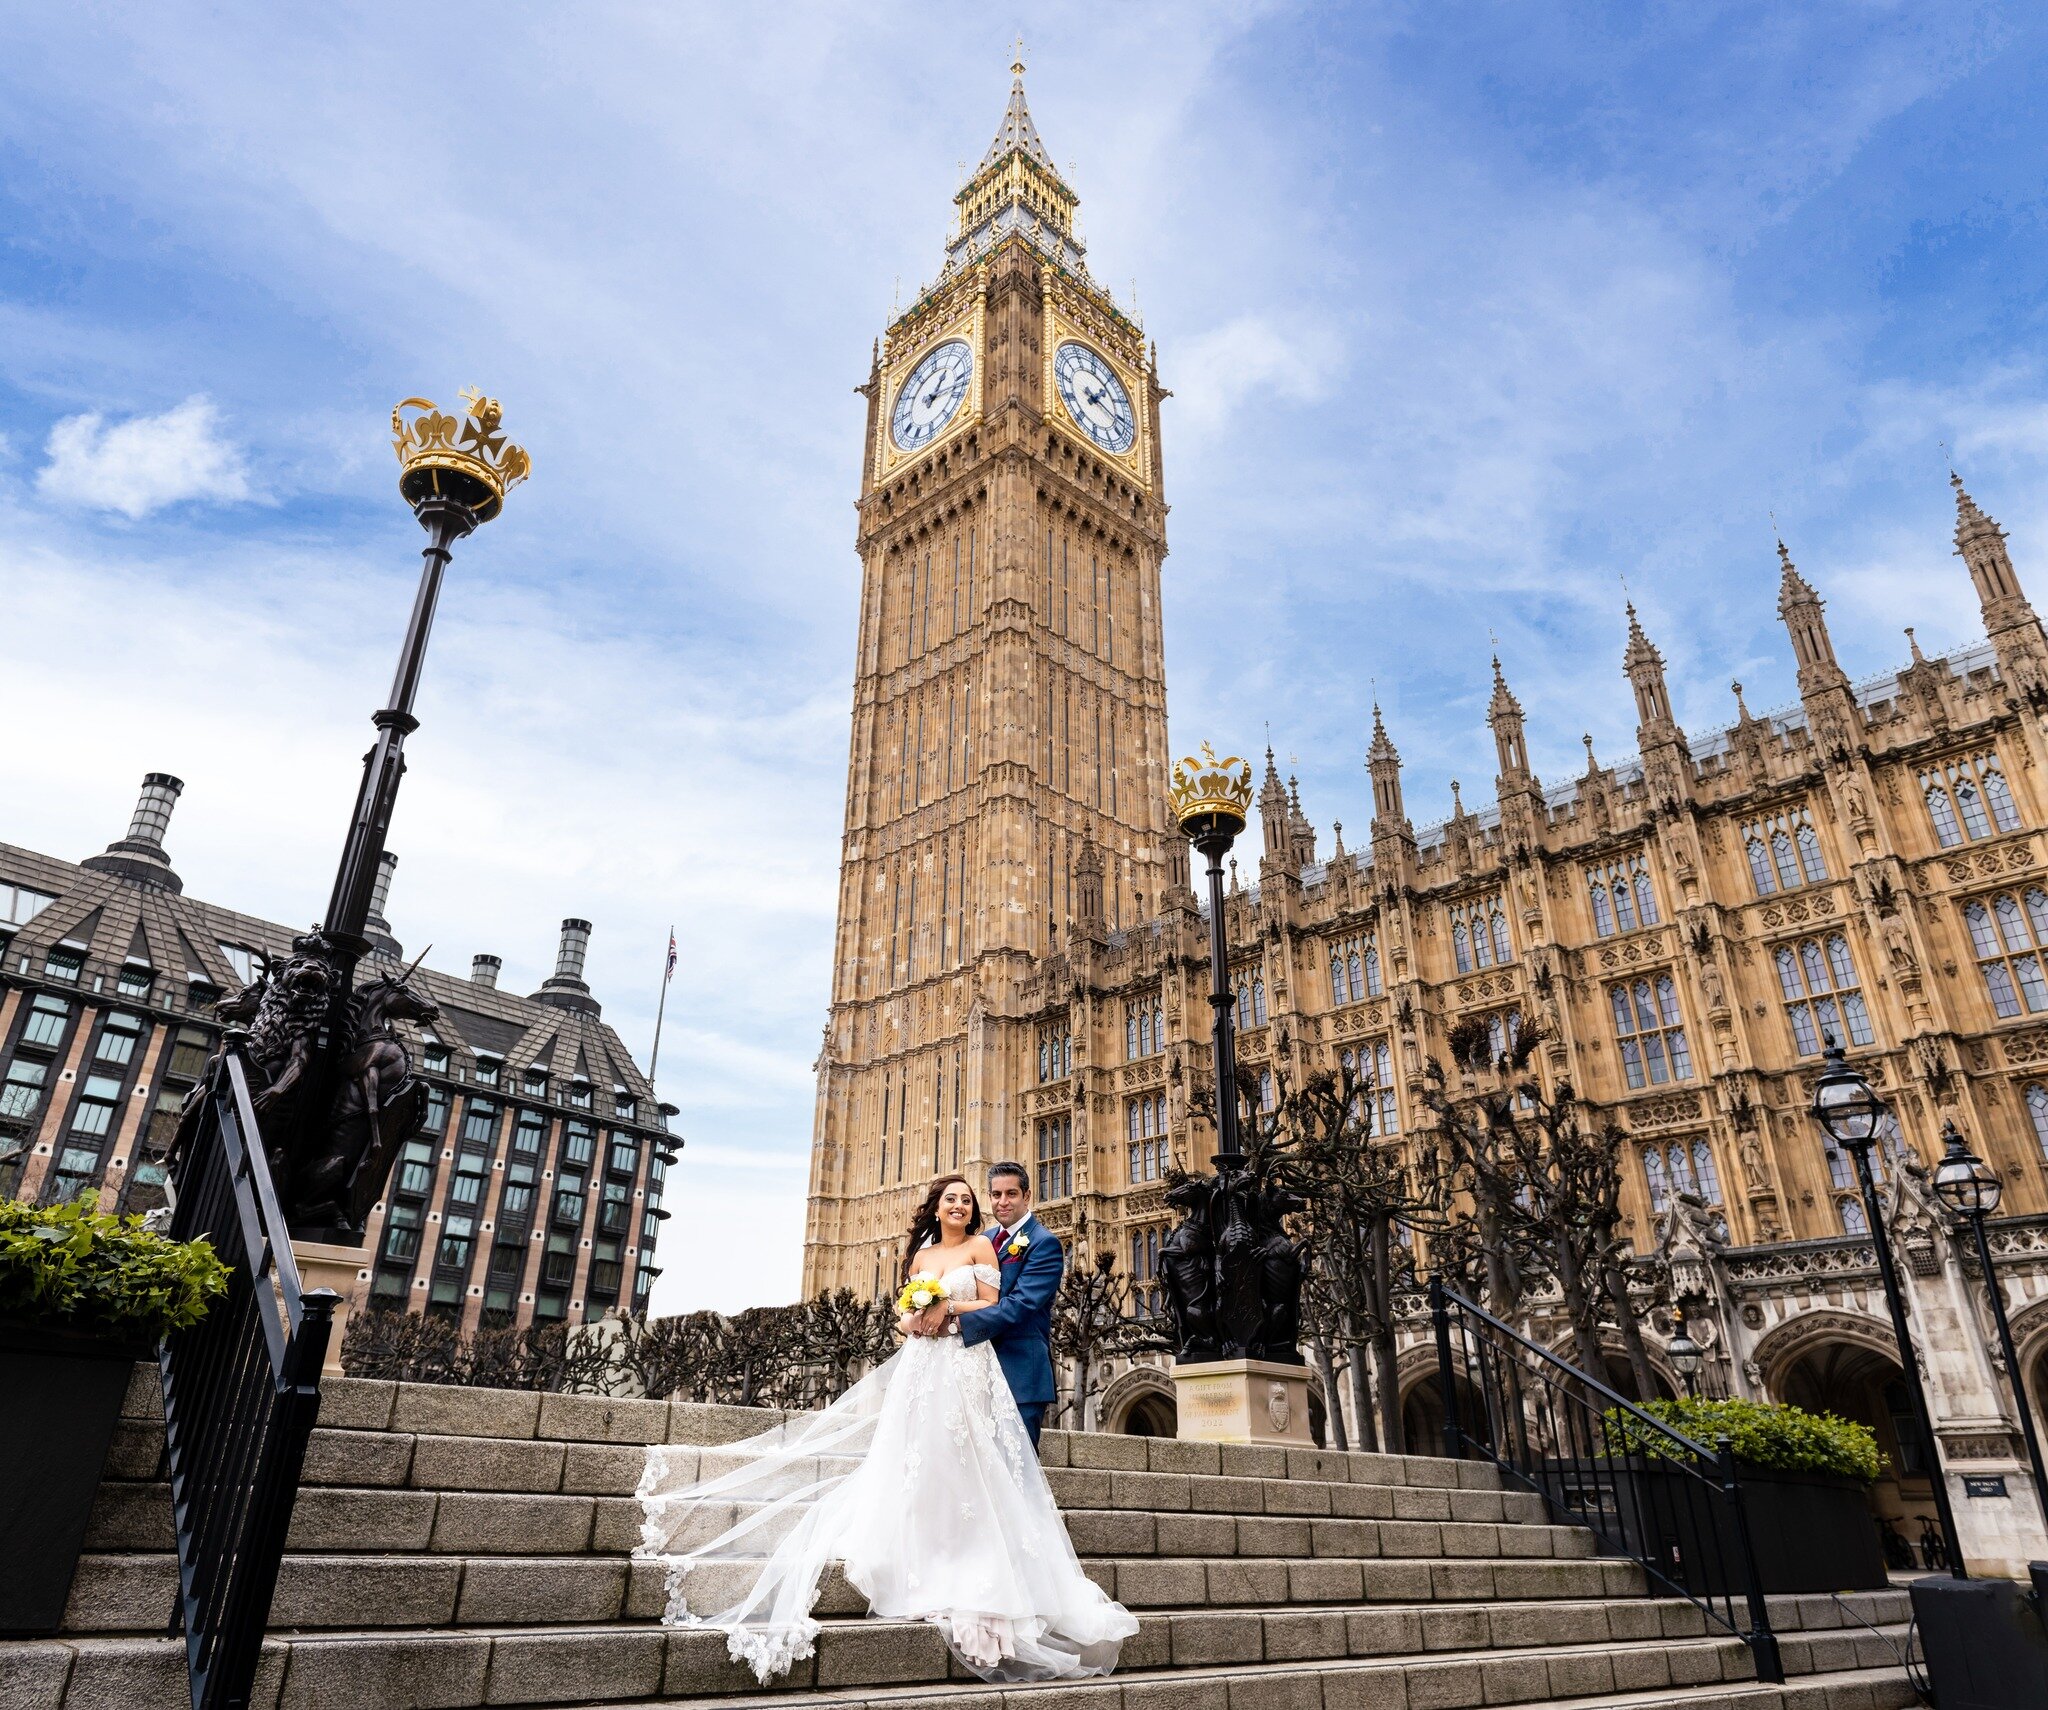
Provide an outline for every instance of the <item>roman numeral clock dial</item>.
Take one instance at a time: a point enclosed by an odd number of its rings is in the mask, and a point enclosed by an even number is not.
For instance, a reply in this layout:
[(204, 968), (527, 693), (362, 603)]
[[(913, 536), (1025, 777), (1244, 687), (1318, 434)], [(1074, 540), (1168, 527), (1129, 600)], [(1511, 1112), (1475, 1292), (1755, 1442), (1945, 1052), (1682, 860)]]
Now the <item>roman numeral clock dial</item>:
[(949, 339), (928, 352), (913, 368), (898, 390), (890, 420), (891, 438), (900, 452), (915, 452), (930, 444), (955, 416), (966, 397), (972, 375), (973, 357), (965, 340)]
[(1119, 456), (1129, 451), (1136, 439), (1135, 417), (1128, 392), (1110, 365), (1097, 352), (1078, 342), (1061, 343), (1054, 357), (1054, 376), (1062, 403), (1077, 426), (1102, 450)]

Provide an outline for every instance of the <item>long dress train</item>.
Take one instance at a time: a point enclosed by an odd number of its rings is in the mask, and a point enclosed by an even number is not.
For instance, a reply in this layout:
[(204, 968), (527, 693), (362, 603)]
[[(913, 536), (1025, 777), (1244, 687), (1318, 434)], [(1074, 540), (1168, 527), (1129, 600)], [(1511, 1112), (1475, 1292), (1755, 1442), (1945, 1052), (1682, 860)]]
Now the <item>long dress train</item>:
[[(963, 1665), (988, 1682), (1018, 1682), (1108, 1673), (1138, 1622), (1084, 1575), (992, 1348), (949, 1337), (915, 1338), (821, 1413), (798, 1415), (750, 1440), (716, 1449), (651, 1447), (638, 1493), (644, 1509), (640, 1556), (666, 1565), (667, 1624), (724, 1629), (730, 1653), (765, 1683), (811, 1653), (819, 1625), (811, 1613), (826, 1566), (837, 1559), (876, 1617), (931, 1621)], [(970, 1266), (948, 1272), (941, 1284), (954, 1299), (973, 1299), (978, 1281), (997, 1282), (994, 1267)], [(703, 1577), (699, 1602), (723, 1602), (714, 1613), (690, 1608), (691, 1576), (709, 1564), (729, 1564), (728, 1570)]]

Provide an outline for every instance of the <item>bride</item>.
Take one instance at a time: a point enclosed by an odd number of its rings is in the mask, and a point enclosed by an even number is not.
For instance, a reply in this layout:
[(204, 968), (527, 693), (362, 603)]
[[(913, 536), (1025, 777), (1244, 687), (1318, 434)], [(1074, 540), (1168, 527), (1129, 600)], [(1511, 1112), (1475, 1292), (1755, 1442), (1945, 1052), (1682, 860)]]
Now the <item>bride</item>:
[[(731, 1657), (748, 1664), (763, 1684), (812, 1652), (819, 1625), (811, 1614), (825, 1567), (836, 1560), (875, 1616), (937, 1625), (955, 1658), (986, 1682), (1019, 1682), (1108, 1673), (1138, 1622), (1083, 1574), (992, 1346), (932, 1332), (937, 1317), (905, 1312), (896, 1323), (905, 1345), (821, 1413), (797, 1415), (753, 1439), (721, 1449), (651, 1447), (638, 1493), (644, 1509), (640, 1554), (666, 1566), (666, 1624), (724, 1629)], [(936, 1180), (912, 1220), (903, 1279), (935, 1282), (957, 1316), (995, 1303), (999, 1275), (973, 1187), (957, 1173)], [(699, 1480), (699, 1457), (731, 1469)], [(691, 1608), (691, 1573), (704, 1574), (698, 1611)]]

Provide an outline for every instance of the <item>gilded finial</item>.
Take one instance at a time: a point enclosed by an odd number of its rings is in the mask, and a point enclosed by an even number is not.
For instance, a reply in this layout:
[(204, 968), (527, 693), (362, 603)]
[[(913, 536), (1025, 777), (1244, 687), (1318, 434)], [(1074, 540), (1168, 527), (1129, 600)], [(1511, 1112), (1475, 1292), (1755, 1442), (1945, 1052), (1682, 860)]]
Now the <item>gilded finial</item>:
[(1173, 766), (1169, 794), (1175, 820), (1185, 834), (1194, 837), (1215, 831), (1234, 836), (1244, 828), (1253, 796), (1251, 765), (1235, 754), (1219, 760), (1209, 742), (1202, 743), (1199, 756), (1186, 756)]
[[(442, 413), (434, 402), (421, 398), (406, 398), (393, 409), (391, 421), (394, 449), (401, 465), (401, 493), (417, 510), (433, 499), (452, 500), (470, 512), (478, 524), (496, 517), (509, 490), (529, 477), (532, 462), (526, 450), (504, 439), (500, 402), (471, 387), (460, 393), (466, 414), (461, 419)], [(422, 412), (407, 419), (404, 411)]]
[(1013, 59), (1011, 67), (1014, 84), (1021, 85), (1026, 69), (1023, 38), (1020, 32), (1015, 39), (1013, 47)]

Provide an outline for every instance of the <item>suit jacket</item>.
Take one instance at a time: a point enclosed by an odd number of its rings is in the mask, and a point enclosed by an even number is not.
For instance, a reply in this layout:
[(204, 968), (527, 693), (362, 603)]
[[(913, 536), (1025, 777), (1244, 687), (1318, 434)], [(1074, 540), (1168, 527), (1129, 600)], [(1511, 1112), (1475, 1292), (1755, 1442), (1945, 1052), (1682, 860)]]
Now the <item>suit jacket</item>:
[(1006, 1380), (1018, 1405), (1049, 1404), (1056, 1398), (1050, 1347), (1052, 1308), (1064, 1269), (1063, 1251), (1057, 1239), (1031, 1214), (1014, 1233), (1029, 1237), (1024, 1253), (1013, 1259), (998, 1251), (1000, 1279), (998, 1302), (959, 1317), (960, 1337), (967, 1346), (991, 1342)]

